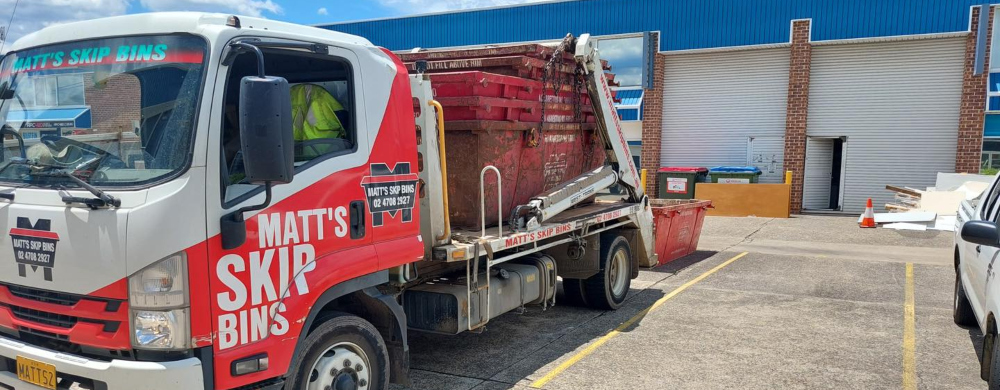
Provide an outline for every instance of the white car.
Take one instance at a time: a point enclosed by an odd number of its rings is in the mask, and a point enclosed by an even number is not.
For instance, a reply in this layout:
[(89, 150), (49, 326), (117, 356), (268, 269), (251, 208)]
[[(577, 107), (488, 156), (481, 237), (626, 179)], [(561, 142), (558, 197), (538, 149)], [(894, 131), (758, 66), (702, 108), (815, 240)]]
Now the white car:
[(1000, 313), (1000, 283), (996, 283), (997, 270), (993, 267), (1000, 267), (996, 262), (1000, 251), (1000, 233), (997, 222), (1000, 217), (1000, 186), (995, 177), (988, 190), (980, 197), (971, 201), (964, 201), (960, 207), (956, 227), (954, 263), (956, 271), (953, 311), (955, 324), (966, 326), (978, 326), (985, 336), (983, 357), (981, 364), (981, 377), (989, 383), (989, 389), (1000, 390), (1000, 349), (996, 344), (998, 331), (996, 318)]

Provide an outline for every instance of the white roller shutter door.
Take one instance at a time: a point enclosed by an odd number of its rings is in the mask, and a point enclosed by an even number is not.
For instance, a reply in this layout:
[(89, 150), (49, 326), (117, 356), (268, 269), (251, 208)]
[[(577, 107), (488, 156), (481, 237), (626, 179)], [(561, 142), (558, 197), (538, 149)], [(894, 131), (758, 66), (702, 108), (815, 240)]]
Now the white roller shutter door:
[[(701, 166), (708, 167), (728, 165), (746, 166), (752, 159), (748, 152), (754, 151), (750, 139), (768, 140), (772, 141), (784, 137), (789, 61), (789, 48), (766, 49), (705, 53), (672, 54), (665, 57), (666, 70), (663, 95), (663, 131), (661, 147), (661, 166)], [(769, 142), (766, 153), (769, 160), (783, 160), (783, 143), (779, 149), (774, 142)], [(782, 174), (762, 176), (762, 182), (782, 182)], [(761, 142), (758, 148), (762, 149), (766, 146)]]
[(884, 189), (886, 184), (922, 188), (934, 185), (937, 172), (953, 172), (955, 166), (959, 110), (963, 78), (965, 37), (877, 43), (827, 45), (815, 46), (812, 51), (811, 74), (807, 131), (809, 136), (832, 137), (847, 136), (843, 209), (848, 212), (862, 213), (867, 198), (872, 197), (878, 210), (894, 196)]

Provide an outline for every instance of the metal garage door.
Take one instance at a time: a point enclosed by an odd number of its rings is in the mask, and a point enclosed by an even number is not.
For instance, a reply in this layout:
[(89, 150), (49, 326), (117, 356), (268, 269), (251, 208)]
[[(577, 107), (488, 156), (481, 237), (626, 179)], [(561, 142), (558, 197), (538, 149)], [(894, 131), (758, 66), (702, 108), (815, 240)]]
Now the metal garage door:
[[(789, 49), (784, 48), (706, 53), (671, 54), (666, 56), (666, 72), (664, 86), (663, 131), (661, 149), (661, 166), (697, 166), (746, 165), (752, 160), (747, 152), (765, 145), (752, 146), (751, 139), (774, 140), (784, 136), (789, 62)], [(783, 160), (783, 148), (770, 148), (769, 159)], [(763, 182), (782, 182), (782, 175), (761, 176)]]
[(892, 200), (892, 195), (884, 189), (886, 184), (921, 188), (934, 185), (937, 172), (953, 172), (955, 167), (958, 119), (963, 76), (965, 37), (891, 42), (814, 46), (812, 53), (808, 122), (808, 136), (849, 137), (845, 160), (844, 211), (862, 213), (867, 197), (872, 197), (877, 209)]

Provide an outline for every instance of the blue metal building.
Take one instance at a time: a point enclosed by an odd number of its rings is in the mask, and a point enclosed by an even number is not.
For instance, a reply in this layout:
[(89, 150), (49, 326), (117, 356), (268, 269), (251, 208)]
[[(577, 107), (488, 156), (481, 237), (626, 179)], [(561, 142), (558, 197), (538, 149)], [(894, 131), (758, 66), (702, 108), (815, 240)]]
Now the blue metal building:
[(966, 0), (575, 0), (332, 24), (319, 27), (359, 35), (392, 50), (558, 40), (568, 33), (589, 33), (599, 37), (643, 37), (644, 54), (643, 90), (622, 91), (619, 113), (624, 120), (630, 144), (641, 150), (643, 168), (674, 166), (753, 165), (764, 171), (763, 182), (782, 183), (785, 171), (793, 171), (791, 209), (858, 213), (869, 196), (879, 203), (891, 202), (893, 196), (883, 189), (886, 184), (920, 187), (933, 186), (937, 172), (969, 172), (1000, 168), (1000, 61), (989, 62), (995, 23), (993, 1)]
[(527, 5), (321, 25), (320, 27), (366, 37), (374, 43), (392, 50), (460, 46), (481, 44), (560, 39), (565, 33), (603, 35), (629, 34), (647, 31), (661, 32), (659, 51), (669, 51), (783, 43), (790, 40), (789, 25), (791, 20), (812, 18), (812, 40), (818, 41), (967, 31), (969, 25), (970, 7), (995, 1), (969, 0), (634, 0), (572, 0)]

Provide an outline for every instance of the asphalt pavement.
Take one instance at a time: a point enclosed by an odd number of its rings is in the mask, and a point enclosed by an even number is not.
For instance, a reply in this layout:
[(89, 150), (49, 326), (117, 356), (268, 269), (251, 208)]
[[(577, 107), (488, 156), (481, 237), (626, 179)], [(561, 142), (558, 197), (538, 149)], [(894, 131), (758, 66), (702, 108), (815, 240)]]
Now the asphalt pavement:
[(663, 266), (641, 271), (623, 308), (609, 312), (559, 304), (547, 310), (533, 307), (522, 313), (509, 313), (491, 321), (484, 332), (451, 336), (411, 333), (412, 389), (708, 389), (727, 388), (760, 389), (788, 388), (941, 389), (974, 389), (987, 387), (979, 378), (977, 354), (982, 338), (978, 331), (957, 327), (951, 320), (951, 304), (954, 273), (951, 265), (952, 233), (858, 229), (853, 217), (802, 216), (790, 219), (708, 217), (697, 253)]

